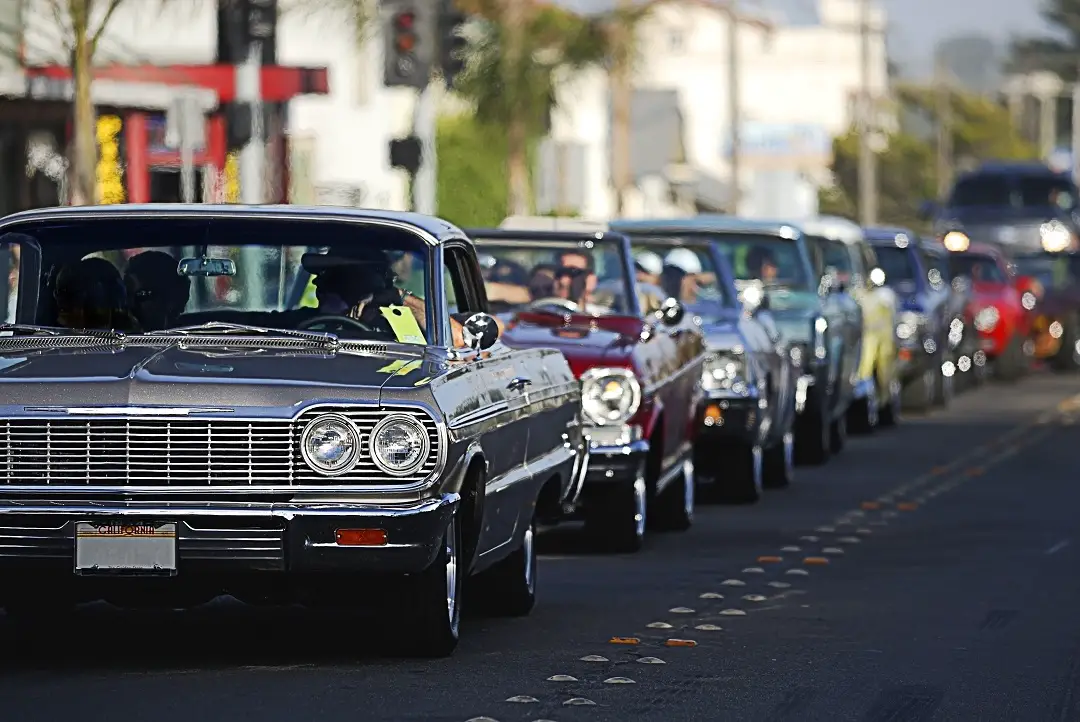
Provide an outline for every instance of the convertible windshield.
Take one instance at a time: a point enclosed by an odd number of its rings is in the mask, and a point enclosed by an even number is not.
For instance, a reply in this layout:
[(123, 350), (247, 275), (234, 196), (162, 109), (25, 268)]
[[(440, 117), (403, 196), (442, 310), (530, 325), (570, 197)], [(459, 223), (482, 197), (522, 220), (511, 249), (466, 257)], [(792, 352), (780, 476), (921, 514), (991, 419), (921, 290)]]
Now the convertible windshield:
[(734, 296), (716, 267), (708, 248), (700, 245), (677, 246), (661, 241), (650, 241), (648, 237), (632, 238), (632, 249), (636, 279), (639, 284), (647, 284), (661, 288), (663, 296), (677, 299), (696, 315), (713, 322), (723, 307), (734, 307), (735, 301)]
[(738, 281), (760, 280), (770, 285), (805, 290), (814, 287), (809, 276), (809, 270), (796, 240), (769, 235), (720, 234), (712, 236), (727, 259)]
[[(9, 270), (7, 322), (76, 329), (115, 330), (130, 333), (157, 332), (208, 324), (207, 332), (217, 332), (228, 324), (286, 331), (306, 330), (332, 333), (344, 339), (429, 343), (436, 314), (423, 299), (429, 297), (428, 247), (411, 232), (377, 226), (310, 219), (186, 218), (166, 217), (42, 221), (0, 237)], [(37, 289), (27, 282), (40, 277)]]
[(1068, 256), (1058, 256), (1046, 254), (1015, 257), (1016, 271), (1018, 275), (1032, 277), (1039, 281), (1045, 288), (1060, 288), (1068, 285), (1073, 282), (1077, 276), (1076, 260)]
[(621, 246), (613, 242), (595, 241), (528, 241), (476, 239), (478, 256), (481, 266), (490, 308), (497, 315), (532, 309), (580, 312), (598, 316), (631, 313), (628, 282)]
[(913, 251), (893, 245), (882, 245), (875, 248), (878, 263), (884, 272), (886, 285), (894, 289), (906, 293), (914, 293), (917, 289), (917, 278), (919, 274)]

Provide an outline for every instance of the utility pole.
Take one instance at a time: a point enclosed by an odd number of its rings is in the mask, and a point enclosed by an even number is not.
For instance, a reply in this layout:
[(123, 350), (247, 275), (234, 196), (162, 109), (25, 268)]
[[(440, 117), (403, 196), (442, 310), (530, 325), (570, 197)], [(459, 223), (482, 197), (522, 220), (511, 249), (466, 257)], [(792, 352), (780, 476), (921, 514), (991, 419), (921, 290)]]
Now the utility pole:
[(419, 94), (415, 109), (413, 134), (419, 139), (421, 149), (420, 163), (413, 180), (413, 208), (416, 212), (434, 216), (437, 212), (437, 169), (436, 146), (437, 111), (438, 98), (436, 85), (430, 82)]
[(949, 193), (952, 183), (954, 161), (953, 138), (953, 116), (951, 80), (944, 56), (939, 49), (935, 59), (935, 78), (937, 129), (936, 158), (937, 194), (939, 198), (943, 198)]
[(871, 90), (871, 40), (873, 31), (871, 25), (871, 0), (860, 0), (860, 66), (861, 73), (858, 108), (859, 146), (858, 180), (859, 186), (859, 223), (864, 226), (876, 225), (878, 212), (877, 204), (878, 198), (876, 158), (872, 144), (872, 135), (875, 131), (873, 96)]
[(740, 132), (741, 120), (739, 49), (738, 44), (740, 19), (737, 0), (729, 0), (728, 9), (727, 37), (728, 47), (728, 94), (731, 196), (729, 212), (733, 215), (738, 214), (741, 197), (741, 136)]
[(1078, 65), (1077, 77), (1072, 86), (1071, 142), (1072, 154), (1072, 166), (1074, 182), (1080, 184), (1080, 65)]
[(631, 48), (633, 44), (630, 35), (633, 31), (629, 25), (628, 15), (634, 8), (634, 0), (619, 0), (616, 10), (615, 22), (612, 27), (614, 55), (610, 78), (612, 114), (611, 135), (611, 169), (615, 195), (615, 216), (625, 216), (627, 195), (634, 183), (632, 160), (632, 110), (633, 88)]
[(254, 39), (249, 45), (247, 60), (236, 68), (236, 93), (238, 101), (248, 102), (250, 108), (251, 128), (250, 137), (240, 152), (240, 191), (241, 201), (245, 204), (259, 204), (264, 202), (263, 190), (265, 177), (265, 144), (263, 136), (263, 111), (261, 87), (262, 51), (262, 42)]

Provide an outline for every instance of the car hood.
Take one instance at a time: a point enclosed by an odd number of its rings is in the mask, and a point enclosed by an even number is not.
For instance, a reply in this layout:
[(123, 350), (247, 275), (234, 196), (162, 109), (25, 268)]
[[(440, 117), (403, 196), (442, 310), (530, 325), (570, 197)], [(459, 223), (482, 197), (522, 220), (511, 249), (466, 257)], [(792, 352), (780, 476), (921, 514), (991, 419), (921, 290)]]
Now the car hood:
[(228, 350), (221, 347), (192, 349), (175, 345), (143, 346), (130, 345), (121, 347), (52, 349), (48, 350), (5, 350), (0, 356), (0, 385), (5, 403), (17, 405), (31, 404), (126, 405), (133, 404), (187, 406), (194, 404), (236, 406), (292, 406), (318, 396), (346, 400), (380, 400), (382, 388), (412, 386), (439, 373), (445, 363), (419, 354), (376, 354), (347, 351), (281, 351), (264, 348)]
[(771, 313), (781, 334), (790, 342), (807, 343), (811, 341), (812, 320), (822, 313), (819, 295), (809, 292), (780, 290), (782, 291), (771, 291), (769, 295)]
[[(553, 348), (563, 353), (577, 376), (587, 368), (600, 365), (626, 365), (641, 337), (645, 324), (635, 319), (620, 319), (621, 328), (604, 327), (598, 324), (610, 322), (598, 320), (591, 322), (583, 317), (571, 316), (568, 323), (562, 319), (552, 318), (550, 322), (531, 317), (528, 321), (519, 317), (512, 320), (501, 338), (502, 342), (512, 348)], [(631, 328), (636, 331), (629, 334)]]
[(702, 331), (705, 336), (707, 348), (714, 351), (730, 350), (737, 346), (744, 345), (744, 341), (739, 326), (740, 312), (735, 310), (726, 311), (719, 313), (713, 313), (704, 320), (701, 327)]

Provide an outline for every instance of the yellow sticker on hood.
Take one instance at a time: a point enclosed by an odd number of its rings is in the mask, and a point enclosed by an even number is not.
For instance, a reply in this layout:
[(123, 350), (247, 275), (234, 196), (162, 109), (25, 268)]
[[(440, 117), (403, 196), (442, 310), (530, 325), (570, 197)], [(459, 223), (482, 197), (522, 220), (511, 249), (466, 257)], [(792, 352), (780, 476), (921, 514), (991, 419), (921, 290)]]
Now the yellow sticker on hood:
[(390, 325), (398, 342), (403, 343), (424, 345), (426, 342), (423, 331), (411, 310), (404, 306), (391, 306), (380, 308), (380, 312)]

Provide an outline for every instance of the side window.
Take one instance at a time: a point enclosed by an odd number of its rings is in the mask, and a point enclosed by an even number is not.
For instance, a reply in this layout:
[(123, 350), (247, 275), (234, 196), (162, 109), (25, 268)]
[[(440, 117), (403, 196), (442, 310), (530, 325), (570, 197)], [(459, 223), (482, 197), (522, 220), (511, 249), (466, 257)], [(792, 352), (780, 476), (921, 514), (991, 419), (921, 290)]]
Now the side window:
[(457, 280), (451, 272), (449, 264), (446, 264), (443, 269), (444, 283), (444, 287), (446, 296), (448, 311), (451, 315), (459, 312), (458, 304), (457, 300), (458, 296), (457, 285)]
[(3, 323), (12, 323), (16, 321), (17, 306), (18, 302), (20, 245), (12, 243), (0, 244), (0, 270), (5, 280), (4, 291), (2, 300), (3, 304), (1, 309), (3, 316)]
[(453, 314), (475, 313), (484, 310), (486, 305), (486, 295), (483, 290), (483, 283), (475, 257), (471, 252), (460, 246), (448, 246), (445, 251), (444, 285), (447, 299), (448, 313)]

